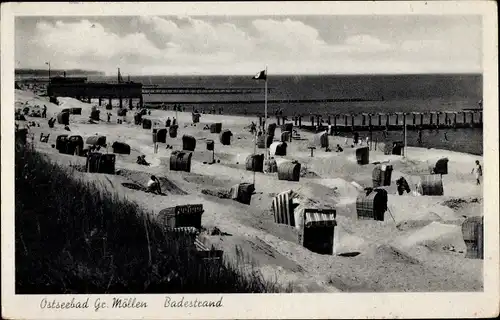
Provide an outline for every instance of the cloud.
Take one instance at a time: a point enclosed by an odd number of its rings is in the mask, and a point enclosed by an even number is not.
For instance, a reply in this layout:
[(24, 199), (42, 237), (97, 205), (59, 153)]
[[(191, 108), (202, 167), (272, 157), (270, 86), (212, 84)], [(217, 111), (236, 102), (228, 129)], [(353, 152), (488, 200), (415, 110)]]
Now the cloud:
[(407, 72), (413, 68), (417, 70), (434, 70), (448, 68), (456, 61), (477, 69), (480, 64), (480, 48), (472, 46), (458, 50), (456, 42), (463, 44), (465, 40), (460, 39), (460, 35), (466, 33), (469, 39), (477, 37), (477, 30), (464, 30), (460, 27), (450, 28), (449, 32), (441, 30), (433, 34), (427, 31), (420, 36), (416, 33), (411, 34), (412, 38), (392, 42), (372, 34), (350, 32), (347, 37), (344, 29), (327, 30), (322, 32), (336, 32), (340, 35), (329, 43), (323, 39), (318, 29), (301, 21), (292, 19), (255, 19), (246, 24), (219, 22), (184, 16), (170, 18), (151, 16), (131, 18), (131, 32), (107, 28), (106, 24), (83, 20), (72, 22), (38, 22), (29, 39), (18, 39), (23, 45), (16, 44), (16, 53), (25, 63), (43, 65), (48, 59), (60, 68), (90, 68), (114, 72), (119, 65), (131, 73), (160, 73), (167, 72), (190, 73), (253, 73), (267, 63), (275, 72), (286, 73), (356, 73), (363, 70), (367, 72)]
[(147, 55), (153, 57), (161, 55), (161, 53), (147, 38), (144, 33), (132, 33), (121, 37), (104, 29), (102, 25), (98, 23), (93, 23), (87, 20), (83, 20), (73, 23), (66, 23), (58, 21), (53, 24), (45, 22), (40, 22), (36, 26), (34, 43), (42, 50), (48, 50), (55, 55), (64, 55), (70, 58), (87, 57), (91, 57), (102, 60), (130, 55)]

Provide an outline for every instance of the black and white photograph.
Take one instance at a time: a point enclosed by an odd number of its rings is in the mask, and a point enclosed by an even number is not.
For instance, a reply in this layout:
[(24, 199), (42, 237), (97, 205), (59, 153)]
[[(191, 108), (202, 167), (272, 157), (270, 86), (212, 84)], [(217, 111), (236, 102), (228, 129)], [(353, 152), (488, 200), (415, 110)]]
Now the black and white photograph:
[[(475, 1), (481, 9), (439, 14), (422, 6), (422, 11), (363, 13), (348, 9), (314, 12), (257, 10), (269, 4), (255, 2), (249, 12), (190, 12), (195, 2), (169, 12), (169, 2), (158, 11), (136, 2), (137, 10), (99, 12), (97, 2), (88, 12), (63, 2), (64, 14), (47, 9), (23, 15), (10, 7), (10, 53), (4, 55), (7, 39), (2, 42), (2, 252), (12, 264), (9, 294), (30, 299), (31, 314), (42, 318), (74, 311), (73, 317), (137, 316), (153, 307), (164, 310), (160, 317), (171, 318), (170, 309), (198, 312), (199, 317), (227, 307), (237, 308), (235, 294), (251, 294), (265, 301), (268, 294), (293, 297), (298, 304), (305, 293), (321, 294), (323, 303), (340, 294), (368, 294), (467, 293), (488, 294), (492, 308), (474, 310), (478, 316), (494, 316), (498, 307), (498, 195), (498, 176), (498, 100), (496, 31), (485, 37), (486, 13), (497, 29), (494, 2)], [(8, 314), (28, 319), (19, 306)], [(314, 309), (302, 303), (301, 310), (314, 317)], [(329, 312), (315, 317), (340, 316), (324, 305)], [(405, 316), (388, 310), (384, 317)], [(255, 301), (250, 310), (265, 311)], [(159, 301), (157, 306), (147, 299), (150, 295)], [(11, 203), (7, 212), (3, 204), (8, 198)], [(315, 8), (314, 1), (300, 5)], [(11, 132), (6, 146), (5, 131)]]

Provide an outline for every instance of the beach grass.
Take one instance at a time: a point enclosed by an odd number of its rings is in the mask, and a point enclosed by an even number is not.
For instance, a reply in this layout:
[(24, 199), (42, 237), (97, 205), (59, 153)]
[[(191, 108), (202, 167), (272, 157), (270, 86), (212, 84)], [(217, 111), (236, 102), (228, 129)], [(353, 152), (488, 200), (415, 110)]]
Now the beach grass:
[(248, 293), (279, 292), (283, 290), (276, 283), (265, 280), (253, 266), (249, 272), (243, 272), (245, 261), (208, 263), (200, 258), (187, 236), (168, 233), (152, 219), (150, 214), (135, 204), (114, 193), (102, 189), (94, 182), (86, 182), (73, 178), (71, 169), (58, 165), (32, 149), (17, 145), (15, 157), (15, 252), (16, 264), (15, 281), (17, 294), (75, 294), (122, 293)]

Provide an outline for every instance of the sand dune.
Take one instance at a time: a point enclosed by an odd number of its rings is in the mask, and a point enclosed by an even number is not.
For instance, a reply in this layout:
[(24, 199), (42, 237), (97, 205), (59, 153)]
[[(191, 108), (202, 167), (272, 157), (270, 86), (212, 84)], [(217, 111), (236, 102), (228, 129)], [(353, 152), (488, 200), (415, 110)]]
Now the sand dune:
[[(151, 131), (133, 124), (133, 112), (129, 112), (124, 124), (116, 124), (116, 109), (112, 110), (111, 122), (105, 122), (105, 110), (101, 107), (101, 122), (89, 124), (87, 111), (79, 115), (71, 115), (70, 124), (71, 133), (85, 137), (96, 134), (106, 135), (109, 146), (116, 140), (130, 144), (132, 155), (117, 155), (116, 167), (121, 174), (109, 175), (75, 172), (76, 178), (98, 181), (102, 187), (138, 203), (155, 215), (163, 208), (180, 204), (202, 203), (205, 211), (202, 223), (205, 228), (217, 227), (230, 235), (224, 236), (207, 236), (207, 242), (223, 249), (228, 260), (236, 259), (242, 251), (258, 266), (264, 276), (284, 284), (292, 282), (295, 291), (469, 291), (482, 290), (482, 261), (466, 259), (461, 252), (466, 247), (461, 237), (460, 224), (464, 215), (482, 215), (480, 203), (469, 204), (453, 209), (442, 202), (449, 199), (482, 199), (482, 189), (476, 185), (470, 171), (477, 156), (440, 150), (409, 148), (407, 158), (384, 155), (380, 147), (370, 153), (370, 161), (388, 161), (393, 165), (392, 186), (388, 188), (390, 212), (386, 212), (384, 221), (357, 220), (355, 203), (358, 191), (351, 182), (355, 182), (363, 187), (371, 185), (372, 164), (361, 166), (356, 163), (354, 149), (346, 145), (343, 153), (330, 152), (317, 148), (312, 158), (308, 148), (313, 134), (299, 130), (300, 135), (306, 140), (294, 140), (288, 144), (287, 155), (275, 157), (278, 162), (296, 160), (313, 173), (297, 182), (279, 181), (275, 174), (255, 173), (245, 170), (245, 158), (254, 152), (253, 137), (245, 127), (259, 119), (235, 116), (201, 115), (201, 123), (192, 125), (190, 112), (178, 112), (179, 128), (178, 138), (167, 138), (167, 143), (160, 143), (159, 152), (154, 155)], [(305, 199), (336, 208), (338, 226), (335, 230), (334, 256), (313, 253), (298, 244), (295, 228), (275, 224), (271, 208), (272, 198), (276, 193), (292, 189)], [(442, 157), (449, 157), (449, 174), (443, 176), (444, 196), (434, 197), (395, 194), (395, 180), (401, 176), (408, 180), (412, 189), (419, 173), (425, 172), (431, 162)], [(60, 124), (49, 130), (45, 119), (28, 118), (42, 125), (31, 129), (34, 134), (51, 133), (48, 145), (35, 140), (36, 149), (46, 154), (52, 159), (65, 165), (85, 163), (85, 158), (59, 154), (52, 146), (58, 134), (68, 134)], [(250, 206), (200, 193), (202, 189), (228, 188), (239, 182), (252, 182), (255, 176), (256, 193)], [(171, 152), (182, 148), (181, 136), (185, 134), (198, 138), (190, 173), (170, 171), (168, 163)], [(69, 98), (59, 98), (59, 106), (27, 92), (16, 90), (16, 102), (32, 105), (47, 105), (49, 114), (70, 107), (80, 107), (89, 111), (92, 105)], [(165, 196), (158, 196), (125, 187), (123, 183), (144, 185), (152, 173), (160, 177)], [(212, 134), (202, 128), (212, 122), (223, 122), (223, 129), (230, 129), (234, 135), (230, 147), (220, 143), (218, 134)], [(162, 125), (167, 118), (176, 116), (174, 111), (153, 110), (149, 118)], [(212, 154), (206, 150), (205, 139), (215, 140), (215, 165), (203, 164)], [(151, 164), (148, 168), (135, 163), (136, 157), (142, 153)], [(341, 144), (344, 148), (345, 138), (329, 136), (330, 146)], [(276, 138), (282, 131), (277, 127)], [(236, 252), (235, 246), (240, 246), (240, 253)], [(264, 153), (264, 149), (257, 149), (257, 153)], [(166, 149), (168, 143), (174, 149)], [(455, 250), (444, 249), (452, 246)]]

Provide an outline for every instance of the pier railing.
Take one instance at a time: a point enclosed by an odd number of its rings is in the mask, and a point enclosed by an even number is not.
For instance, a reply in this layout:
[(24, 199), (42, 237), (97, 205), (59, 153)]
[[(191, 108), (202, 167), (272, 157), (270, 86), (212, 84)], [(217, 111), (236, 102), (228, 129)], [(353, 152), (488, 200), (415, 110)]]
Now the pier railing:
[[(152, 85), (147, 85), (142, 88), (142, 94), (253, 94), (264, 93), (264, 88), (243, 88), (245, 87), (240, 88), (236, 87), (228, 88), (217, 88), (195, 87), (160, 87)], [(268, 88), (268, 93), (274, 90), (272, 88)]]

